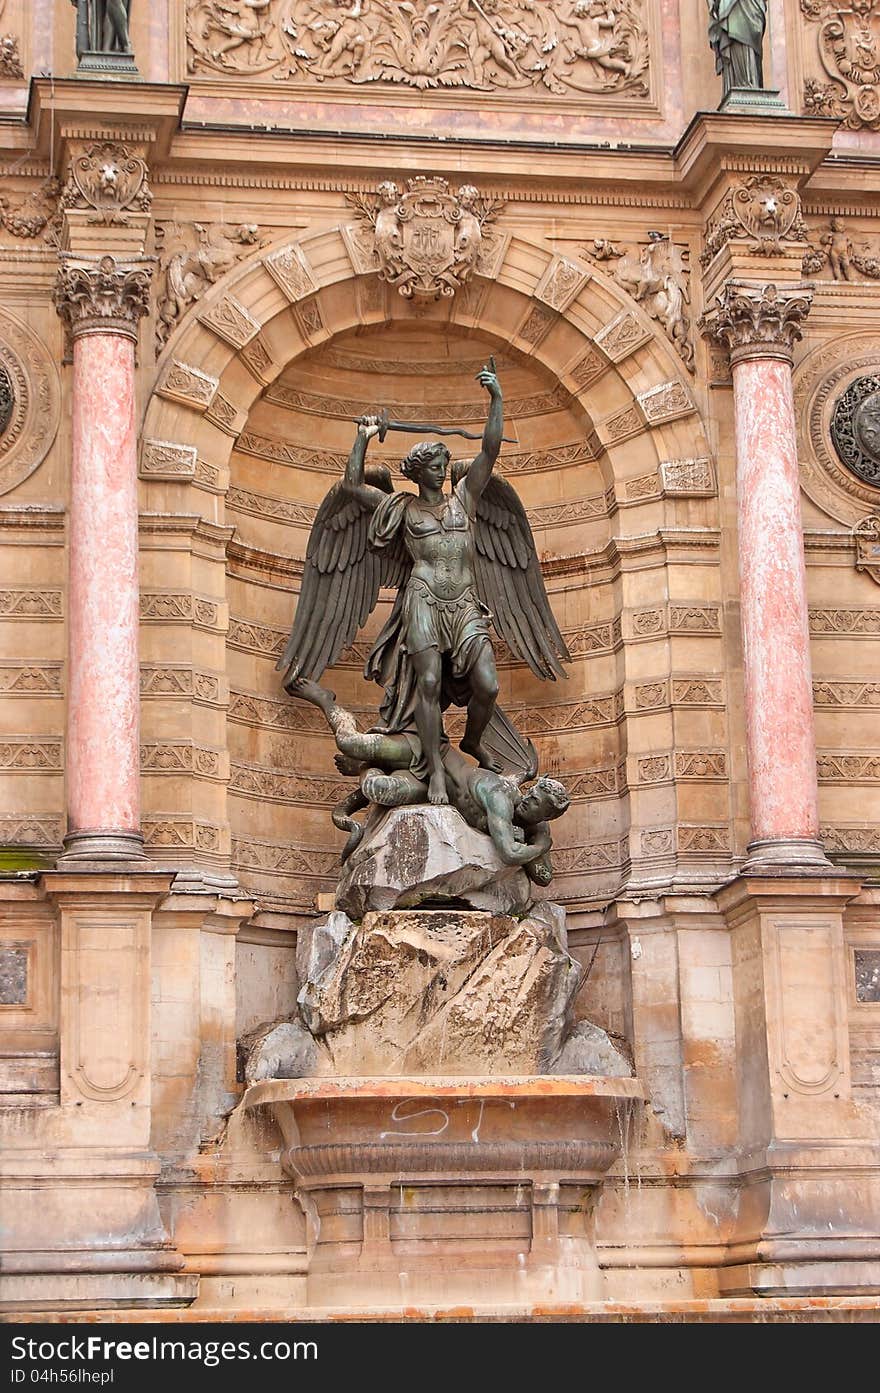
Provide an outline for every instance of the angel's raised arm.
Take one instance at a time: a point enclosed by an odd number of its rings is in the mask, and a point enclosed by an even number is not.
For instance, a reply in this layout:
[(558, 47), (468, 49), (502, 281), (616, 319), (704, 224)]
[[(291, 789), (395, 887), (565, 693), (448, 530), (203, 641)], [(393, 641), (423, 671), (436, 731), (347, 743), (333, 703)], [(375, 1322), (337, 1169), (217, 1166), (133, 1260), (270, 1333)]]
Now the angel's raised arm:
[(347, 497), (354, 497), (368, 511), (375, 511), (379, 504), (387, 495), (387, 491), (373, 486), (365, 481), (365, 462), (367, 446), (370, 439), (379, 433), (379, 425), (376, 417), (366, 416), (360, 419), (356, 436), (347, 462), (342, 484), (343, 491)]

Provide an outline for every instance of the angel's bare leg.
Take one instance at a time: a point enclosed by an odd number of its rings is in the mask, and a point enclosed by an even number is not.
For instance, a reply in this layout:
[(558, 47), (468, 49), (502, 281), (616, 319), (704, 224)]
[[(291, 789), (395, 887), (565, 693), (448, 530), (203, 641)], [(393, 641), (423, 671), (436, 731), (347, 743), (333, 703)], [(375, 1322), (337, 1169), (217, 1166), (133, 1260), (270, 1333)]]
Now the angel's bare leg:
[(441, 658), (437, 648), (432, 647), (410, 655), (417, 680), (415, 712), (416, 723), (423, 751), (429, 769), (428, 802), (437, 805), (449, 803), (445, 773), (441, 755), (441, 715), (440, 706), (441, 684)]
[(469, 674), (472, 695), (468, 706), (465, 732), (459, 747), (478, 760), (479, 766), (499, 773), (500, 765), (482, 745), (482, 735), (493, 713), (498, 693), (498, 680), (494, 656), (487, 641), (482, 647), (480, 654)]

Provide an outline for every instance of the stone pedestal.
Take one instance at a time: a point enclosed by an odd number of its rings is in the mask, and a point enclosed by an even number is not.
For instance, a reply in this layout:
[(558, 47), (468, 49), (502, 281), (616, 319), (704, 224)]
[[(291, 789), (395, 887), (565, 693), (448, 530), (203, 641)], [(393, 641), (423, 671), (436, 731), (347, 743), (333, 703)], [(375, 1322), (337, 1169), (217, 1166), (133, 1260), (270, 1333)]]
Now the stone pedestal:
[(845, 905), (858, 891), (858, 881), (842, 876), (776, 877), (743, 876), (718, 894), (732, 937), (739, 1107), (738, 1163), (741, 1188), (739, 1211), (719, 1285), (723, 1295), (880, 1292), (880, 1245), (875, 1218), (880, 1209), (880, 1148), (852, 1095), (846, 1011), (848, 969), (841, 922)]
[(86, 873), (45, 876), (46, 889), (60, 910), (60, 1001), (59, 1024), (60, 1094), (57, 1105), (22, 1114), (17, 1127), (7, 1127), (2, 1167), (4, 1246), (0, 1309), (28, 1311), (188, 1304), (197, 1293), (198, 1277), (182, 1273), (183, 1261), (162, 1223), (155, 1188), (160, 1162), (151, 1148), (151, 1073), (150, 942), (152, 910), (170, 883), (162, 874), (115, 876)]
[(244, 1097), (242, 1109), (271, 1108), (284, 1137), (282, 1163), (309, 1218), (308, 1302), (319, 1307), (361, 1304), (368, 1289), (372, 1306), (401, 1307), (416, 1304), (513, 1304), (581, 1302), (601, 1299), (603, 1288), (592, 1239), (591, 1193), (619, 1152), (625, 1117), (643, 1095), (636, 1079), (566, 1078), (439, 1078), (278, 1080), (252, 1086)]

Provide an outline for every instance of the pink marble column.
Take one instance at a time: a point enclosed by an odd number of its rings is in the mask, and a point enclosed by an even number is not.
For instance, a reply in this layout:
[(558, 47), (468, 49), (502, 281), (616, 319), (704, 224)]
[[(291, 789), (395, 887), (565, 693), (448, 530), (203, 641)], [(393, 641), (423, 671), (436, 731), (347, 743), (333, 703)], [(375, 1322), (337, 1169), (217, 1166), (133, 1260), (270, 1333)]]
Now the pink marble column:
[(135, 347), (139, 318), (147, 311), (150, 273), (147, 263), (120, 263), (110, 256), (95, 262), (69, 259), (60, 272), (55, 302), (73, 337), (73, 392), (69, 526), (67, 790), (68, 826), (64, 858), (99, 862), (127, 860), (143, 856), (139, 806), (138, 515), (135, 410)]
[(738, 535), (751, 822), (750, 867), (771, 864), (826, 864), (819, 837), (816, 761), (808, 619), (792, 377), (792, 349), (812, 301), (805, 287), (757, 286), (732, 280), (717, 299), (716, 307), (704, 317), (703, 327), (730, 350), (733, 377), (737, 470)]

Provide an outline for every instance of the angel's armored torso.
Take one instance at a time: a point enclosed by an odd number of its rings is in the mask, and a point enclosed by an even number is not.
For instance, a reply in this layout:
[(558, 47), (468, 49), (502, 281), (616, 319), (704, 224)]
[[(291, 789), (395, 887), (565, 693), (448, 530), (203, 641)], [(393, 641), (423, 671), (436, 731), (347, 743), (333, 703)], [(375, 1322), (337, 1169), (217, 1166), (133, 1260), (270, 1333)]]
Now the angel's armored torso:
[(460, 496), (462, 490), (460, 486), (439, 505), (429, 505), (416, 496), (407, 501), (404, 527), (406, 548), (413, 560), (412, 579), (422, 581), (434, 597), (445, 601), (456, 600), (474, 589), (472, 525), (465, 504)]

